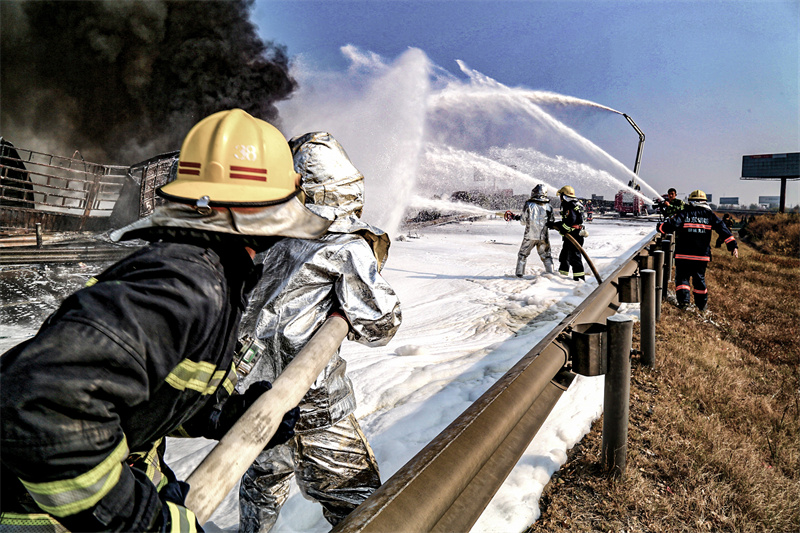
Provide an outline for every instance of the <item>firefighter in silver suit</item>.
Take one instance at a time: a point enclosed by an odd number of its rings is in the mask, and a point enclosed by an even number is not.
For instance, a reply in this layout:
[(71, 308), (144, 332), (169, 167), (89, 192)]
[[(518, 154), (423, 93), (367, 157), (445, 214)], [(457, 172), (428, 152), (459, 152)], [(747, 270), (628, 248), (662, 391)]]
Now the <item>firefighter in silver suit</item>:
[(516, 277), (524, 276), (527, 258), (535, 246), (544, 265), (546, 273), (553, 273), (553, 263), (549, 238), (548, 229), (554, 222), (554, 214), (548, 198), (546, 185), (538, 184), (532, 189), (531, 196), (525, 203), (519, 222), (526, 227), (519, 253), (516, 268)]
[[(265, 353), (244, 381), (244, 386), (255, 381), (277, 377), (332, 312), (341, 312), (351, 325), (347, 338), (369, 346), (383, 346), (393, 337), (401, 322), (400, 302), (393, 290), (380, 273), (388, 254), (390, 240), (386, 233), (361, 221), (364, 185), (363, 176), (353, 165), (342, 147), (328, 132), (314, 132), (290, 139), (296, 170), (301, 174), (306, 206), (316, 213), (334, 220), (327, 233), (318, 239), (284, 239), (257, 259), (273, 273), (253, 290), (240, 333), (253, 334), (266, 345)], [(242, 478), (240, 489), (240, 532), (270, 531), (288, 494), (291, 481), (294, 476), (304, 496), (321, 503), (325, 518), (334, 526), (380, 486), (379, 468), (372, 451), (354, 415), (356, 401), (352, 384), (346, 373), (346, 362), (336, 353), (300, 403), (300, 418), (295, 428), (296, 437), (285, 444), (263, 451)]]

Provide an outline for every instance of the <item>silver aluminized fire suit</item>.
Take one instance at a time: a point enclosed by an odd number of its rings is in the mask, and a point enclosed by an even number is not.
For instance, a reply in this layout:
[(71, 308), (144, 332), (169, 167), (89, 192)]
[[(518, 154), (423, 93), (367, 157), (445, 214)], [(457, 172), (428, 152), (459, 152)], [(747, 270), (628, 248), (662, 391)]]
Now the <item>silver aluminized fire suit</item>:
[[(339, 143), (328, 133), (318, 132), (291, 139), (296, 169), (302, 176), (307, 208), (328, 217), (337, 216), (327, 234), (317, 239), (284, 239), (257, 259), (273, 276), (266, 277), (253, 291), (240, 333), (257, 335), (267, 349), (243, 384), (263, 379), (274, 380), (302, 348), (332, 311), (340, 310), (350, 323), (349, 339), (371, 346), (385, 345), (393, 336), (401, 323), (400, 301), (379, 272), (388, 254), (389, 238), (384, 232), (361, 221), (358, 216), (363, 206), (363, 176), (352, 164)], [(288, 494), (291, 478), (295, 476), (304, 496), (321, 503), (326, 520), (335, 525), (380, 486), (378, 464), (353, 412), (356, 404), (352, 383), (346, 375), (346, 362), (336, 353), (300, 403), (301, 416), (295, 428), (296, 437), (284, 445), (264, 450), (243, 477), (240, 489), (240, 532), (270, 531)]]
[(548, 223), (554, 223), (554, 214), (548, 198), (544, 196), (530, 197), (526, 202), (519, 222), (526, 227), (521, 246), (518, 255), (516, 270), (516, 277), (524, 276), (527, 258), (535, 246), (547, 273), (553, 273), (553, 263), (548, 231)]

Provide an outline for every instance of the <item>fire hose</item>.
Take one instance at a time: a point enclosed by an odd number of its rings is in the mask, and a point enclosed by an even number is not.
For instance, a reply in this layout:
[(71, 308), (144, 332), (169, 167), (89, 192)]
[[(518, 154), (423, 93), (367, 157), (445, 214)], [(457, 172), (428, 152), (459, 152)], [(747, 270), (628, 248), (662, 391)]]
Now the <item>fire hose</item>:
[(273, 436), (285, 413), (298, 405), (315, 380), (325, 367), (344, 339), (349, 329), (347, 321), (339, 315), (331, 315), (274, 382), (272, 388), (258, 398), (218, 443), (186, 480), (191, 487), (186, 499), (186, 507), (194, 512), (201, 525), (205, 523)]
[[(564, 237), (568, 239), (584, 257), (597, 280), (599, 285), (602, 283), (602, 279), (589, 256), (580, 244), (569, 234), (564, 234)], [(509, 210), (504, 213), (504, 220), (508, 221), (519, 220), (519, 216)]]
[(586, 260), (589, 266), (597, 280), (599, 285), (602, 283), (602, 279), (590, 258), (586, 252), (583, 248), (572, 236), (567, 233), (562, 235), (571, 242), (578, 250)]

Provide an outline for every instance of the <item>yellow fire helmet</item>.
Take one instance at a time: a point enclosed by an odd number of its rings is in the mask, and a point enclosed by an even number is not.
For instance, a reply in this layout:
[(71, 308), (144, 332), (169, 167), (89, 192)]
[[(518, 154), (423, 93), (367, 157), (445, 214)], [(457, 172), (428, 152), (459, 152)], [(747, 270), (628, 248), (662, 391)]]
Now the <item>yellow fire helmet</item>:
[(695, 190), (690, 193), (689, 198), (688, 196), (689, 201), (707, 201), (707, 197), (703, 190)]
[(559, 195), (563, 195), (570, 198), (576, 198), (575, 193), (575, 191), (573, 187), (567, 185), (560, 188), (557, 193)]
[(213, 114), (197, 123), (185, 137), (180, 153), (176, 179), (158, 189), (158, 194), (170, 201), (193, 205), (215, 207), (263, 207), (286, 202), (299, 193), (292, 154), (287, 141), (277, 128), (266, 122), (256, 118), (241, 109), (233, 109)]

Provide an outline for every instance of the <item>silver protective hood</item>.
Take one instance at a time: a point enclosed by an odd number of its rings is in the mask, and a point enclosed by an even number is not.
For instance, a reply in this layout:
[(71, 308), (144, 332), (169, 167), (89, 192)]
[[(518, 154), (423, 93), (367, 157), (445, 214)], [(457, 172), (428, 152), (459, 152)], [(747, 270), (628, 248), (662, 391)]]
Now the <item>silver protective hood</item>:
[(312, 132), (290, 139), (289, 144), (293, 153), (295, 170), (301, 174), (302, 180), (301, 186), (306, 195), (306, 204), (314, 211), (320, 214), (332, 211), (339, 217), (353, 214), (360, 217), (364, 203), (364, 176), (353, 164), (341, 145), (327, 132)]
[(306, 206), (312, 211), (326, 218), (336, 218), (328, 229), (328, 233), (360, 234), (370, 246), (378, 262), (378, 269), (381, 270), (387, 258), (390, 245), (390, 237), (382, 230), (368, 224), (360, 219), (364, 203), (364, 176), (353, 164), (341, 144), (328, 132), (321, 131), (308, 133), (292, 138), (289, 142), (293, 155), (295, 169), (301, 176), (302, 182), (301, 186), (306, 196)]
[(151, 215), (112, 232), (109, 237), (114, 241), (124, 240), (126, 234), (139, 230), (152, 227), (169, 227), (184, 228), (235, 235), (260, 236), (274, 236), (304, 238), (315, 238), (321, 236), (330, 226), (332, 218), (327, 218), (306, 208), (297, 196), (288, 201), (270, 207), (251, 208), (215, 208), (202, 212), (193, 206), (172, 202), (157, 207)]

